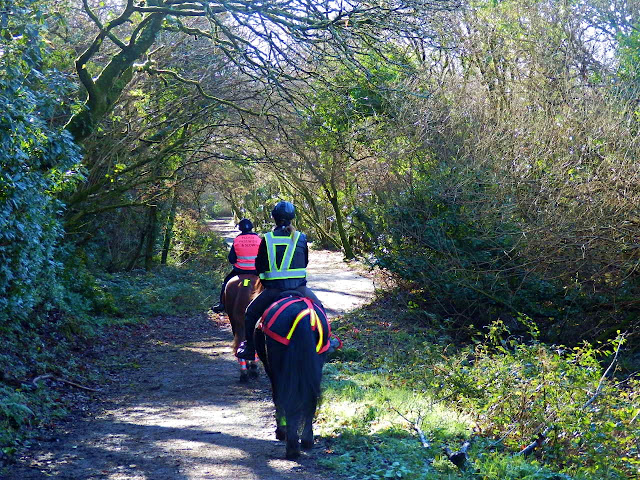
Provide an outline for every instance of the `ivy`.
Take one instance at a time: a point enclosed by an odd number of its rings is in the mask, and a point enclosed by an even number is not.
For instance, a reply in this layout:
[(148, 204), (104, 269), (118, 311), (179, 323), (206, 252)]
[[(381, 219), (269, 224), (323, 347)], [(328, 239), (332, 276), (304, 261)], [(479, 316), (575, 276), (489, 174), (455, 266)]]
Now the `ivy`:
[(42, 6), (31, 0), (2, 2), (3, 14), (0, 25), (0, 130), (0, 324), (8, 324), (9, 320), (26, 319), (36, 304), (55, 298), (54, 287), (59, 264), (56, 260), (59, 239), (63, 233), (59, 221), (59, 214), (63, 207), (52, 195), (78, 176), (74, 166), (80, 162), (79, 148), (73, 143), (71, 136), (52, 120), (60, 113), (60, 97), (71, 87), (60, 73), (47, 64), (46, 28)]

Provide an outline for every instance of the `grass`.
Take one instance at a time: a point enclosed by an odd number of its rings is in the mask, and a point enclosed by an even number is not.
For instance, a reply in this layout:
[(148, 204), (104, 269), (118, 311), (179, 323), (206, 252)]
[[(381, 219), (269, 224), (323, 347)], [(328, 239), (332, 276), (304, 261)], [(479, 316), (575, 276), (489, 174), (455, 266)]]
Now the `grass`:
[[(361, 480), (397, 478), (432, 480), (454, 479), (607, 480), (638, 478), (640, 471), (638, 408), (640, 382), (633, 376), (615, 379), (602, 376), (611, 359), (615, 345), (605, 345), (595, 348), (587, 344), (571, 349), (541, 345), (533, 339), (527, 342), (513, 340), (499, 321), (472, 345), (453, 345), (445, 330), (400, 304), (393, 304), (388, 299), (335, 320), (332, 325), (335, 334), (344, 340), (345, 346), (325, 367), (322, 405), (317, 419), (318, 431), (325, 439), (327, 453), (319, 460), (324, 466), (350, 478)], [(453, 464), (445, 453), (445, 447), (457, 452), (466, 440), (471, 442), (467, 461), (462, 469)], [(518, 453), (541, 432), (546, 433), (546, 443), (527, 458)], [(594, 393), (600, 381), (604, 386), (601, 395), (586, 408), (585, 403)], [(423, 433), (428, 445), (424, 447), (417, 430)]]
[(161, 315), (187, 315), (208, 310), (210, 306), (218, 301), (218, 289), (221, 282), (221, 274), (215, 271), (167, 266), (161, 266), (149, 272), (144, 271), (116, 274), (102, 274), (98, 281), (102, 288), (110, 292), (114, 299), (115, 310), (118, 316), (135, 316), (145, 318)]

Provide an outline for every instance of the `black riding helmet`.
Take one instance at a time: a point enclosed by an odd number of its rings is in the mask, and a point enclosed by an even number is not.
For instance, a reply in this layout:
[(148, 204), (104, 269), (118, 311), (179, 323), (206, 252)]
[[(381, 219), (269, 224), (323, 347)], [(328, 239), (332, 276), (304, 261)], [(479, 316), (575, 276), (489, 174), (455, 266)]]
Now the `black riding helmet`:
[(295, 208), (293, 204), (287, 201), (279, 201), (275, 206), (272, 211), (272, 216), (277, 223), (284, 222), (282, 223), (286, 224), (290, 223), (295, 217)]
[(248, 219), (244, 218), (243, 217), (238, 224), (238, 229), (243, 233), (245, 233), (249, 232), (253, 229), (253, 225), (251, 221)]

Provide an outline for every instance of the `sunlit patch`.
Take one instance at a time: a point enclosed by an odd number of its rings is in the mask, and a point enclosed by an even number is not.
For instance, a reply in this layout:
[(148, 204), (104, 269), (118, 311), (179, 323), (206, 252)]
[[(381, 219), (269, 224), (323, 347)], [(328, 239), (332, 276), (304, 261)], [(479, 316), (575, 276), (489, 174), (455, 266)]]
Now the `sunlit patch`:
[(222, 344), (212, 345), (211, 342), (199, 342), (197, 343), (193, 343), (186, 345), (179, 346), (180, 350), (196, 353), (201, 355), (204, 354), (212, 356), (231, 353), (232, 351), (230, 343), (226, 345)]
[(113, 467), (107, 470), (103, 470), (101, 473), (106, 476), (107, 479), (112, 480), (145, 480), (150, 478), (146, 474), (139, 472), (134, 471), (136, 464), (131, 466), (121, 466)]
[(275, 471), (282, 472), (289, 472), (287, 471), (295, 472), (301, 468), (298, 462), (295, 461), (282, 459), (278, 458), (279, 459), (271, 459), (266, 462), (268, 466)]
[(414, 426), (418, 423), (424, 432), (436, 432), (440, 435), (464, 435), (473, 424), (472, 419), (457, 410), (445, 407), (427, 396), (407, 387), (393, 386), (387, 377), (387, 372), (377, 370), (353, 372), (348, 367), (344, 369), (334, 364), (327, 367), (326, 371), (323, 401), (318, 420), (321, 434), (334, 435), (344, 429), (352, 429), (373, 434), (391, 429), (401, 429), (414, 435)]
[(100, 448), (106, 451), (119, 452), (126, 449), (126, 444), (132, 439), (131, 435), (127, 434), (110, 434), (104, 438), (100, 445)]
[(213, 459), (226, 463), (245, 459), (249, 457), (249, 452), (241, 448), (231, 447), (215, 443), (214, 442), (178, 439), (174, 439), (153, 442), (155, 446), (167, 452), (184, 457), (195, 457)]
[(249, 417), (233, 408), (211, 406), (206, 408), (201, 406), (189, 408), (181, 407), (177, 412), (174, 404), (161, 407), (140, 406), (135, 409), (131, 409), (118, 412), (118, 418), (142, 429), (183, 429), (200, 428), (214, 417), (217, 428), (227, 425), (235, 425), (248, 422)]

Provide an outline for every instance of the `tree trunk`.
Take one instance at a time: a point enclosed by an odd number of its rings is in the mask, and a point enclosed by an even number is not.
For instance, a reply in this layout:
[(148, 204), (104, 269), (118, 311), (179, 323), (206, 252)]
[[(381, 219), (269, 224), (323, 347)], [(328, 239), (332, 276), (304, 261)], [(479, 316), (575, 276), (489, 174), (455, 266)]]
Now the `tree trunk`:
[(233, 193), (230, 193), (229, 199), (230, 207), (231, 208), (234, 222), (235, 223), (239, 222), (240, 219), (242, 219), (242, 213)]
[(142, 231), (139, 242), (135, 252), (126, 268), (127, 273), (128, 272), (134, 269), (135, 265), (137, 261), (140, 256), (144, 243), (146, 235), (146, 231)]
[[(103, 29), (87, 49), (76, 59), (76, 69), (79, 78), (87, 92), (85, 108), (72, 116), (66, 126), (76, 142), (80, 143), (94, 132), (99, 122), (112, 111), (121, 94), (133, 78), (133, 66), (136, 60), (145, 54), (154, 42), (157, 34), (161, 29), (166, 13), (153, 13), (146, 18), (141, 29), (137, 32), (137, 36), (127, 46), (123, 45), (121, 51), (115, 55), (111, 59), (95, 79), (90, 74), (88, 69), (90, 60), (99, 50), (107, 33)], [(117, 21), (124, 24), (133, 13), (132, 8), (128, 7)]]
[(153, 205), (149, 207), (147, 228), (146, 237), (145, 260), (145, 270), (149, 271), (153, 265), (153, 254), (157, 233), (157, 205)]
[(176, 214), (178, 196), (175, 186), (172, 191), (172, 195), (170, 209), (165, 229), (162, 252), (161, 259), (161, 264), (166, 265), (171, 243), (174, 223)]
[(336, 218), (336, 225), (341, 241), (344, 254), (346, 259), (351, 259), (355, 258), (351, 244), (345, 230), (344, 225), (343, 216), (338, 203), (337, 193), (334, 187), (332, 192), (325, 186), (325, 192), (333, 208)]

